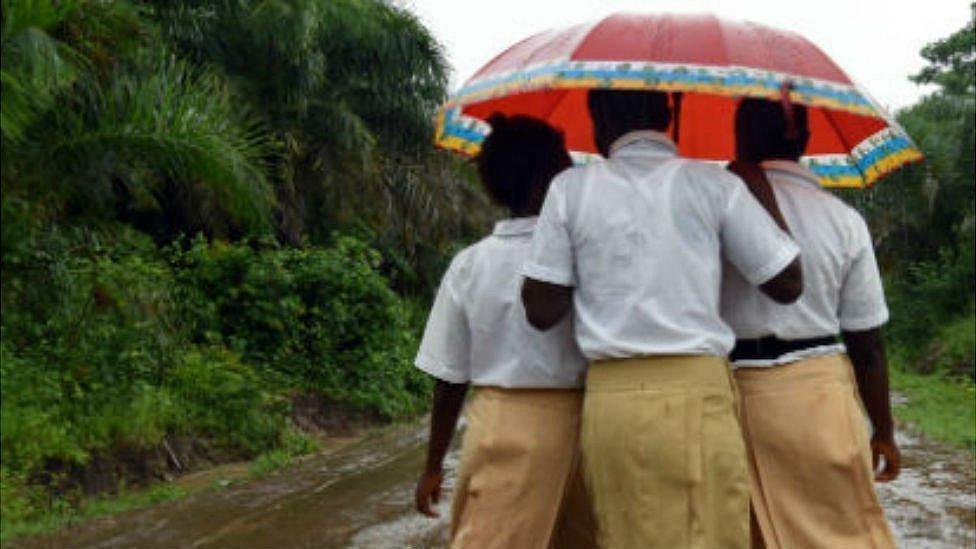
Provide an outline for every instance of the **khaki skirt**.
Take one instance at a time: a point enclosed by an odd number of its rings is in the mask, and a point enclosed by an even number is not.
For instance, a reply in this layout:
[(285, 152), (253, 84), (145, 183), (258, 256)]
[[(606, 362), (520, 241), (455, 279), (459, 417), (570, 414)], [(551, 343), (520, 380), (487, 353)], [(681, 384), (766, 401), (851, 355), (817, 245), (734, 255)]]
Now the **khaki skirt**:
[(543, 390), (478, 387), (467, 407), (468, 426), (464, 437), (459, 474), (452, 507), (451, 544), (452, 549), (588, 549), (595, 548), (595, 528), (580, 471), (579, 446), (580, 413), (583, 395), (581, 390)]
[(748, 454), (751, 500), (763, 540), (754, 540), (754, 546), (776, 549), (893, 548), (895, 544), (875, 491), (867, 426), (857, 394), (852, 368), (846, 355), (836, 354), (769, 368), (742, 368), (735, 371), (741, 401), (741, 421)]
[(739, 549), (749, 546), (749, 503), (745, 451), (737, 420), (731, 377), (725, 360), (714, 356), (666, 356), (594, 362), (588, 374), (583, 416), (582, 443), (586, 478), (596, 514), (601, 547), (608, 549)]

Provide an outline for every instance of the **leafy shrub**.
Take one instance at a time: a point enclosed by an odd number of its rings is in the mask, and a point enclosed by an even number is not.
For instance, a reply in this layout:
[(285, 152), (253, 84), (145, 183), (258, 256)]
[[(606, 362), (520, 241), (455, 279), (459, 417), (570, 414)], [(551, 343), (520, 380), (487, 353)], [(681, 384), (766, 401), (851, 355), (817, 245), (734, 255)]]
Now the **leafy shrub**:
[(25, 253), (5, 253), (3, 265), (2, 377), (3, 393), (3, 459), (5, 467), (26, 471), (35, 470), (49, 460), (83, 464), (91, 450), (119, 446), (143, 447), (157, 442), (165, 432), (165, 398), (157, 387), (183, 339), (177, 326), (172, 291), (172, 277), (166, 263), (149, 253), (153, 243), (134, 236), (128, 247), (124, 235), (111, 250), (97, 245), (97, 233), (52, 231), (35, 237)]
[(266, 449), (278, 446), (285, 427), (287, 404), (263, 387), (262, 380), (252, 368), (242, 363), (235, 353), (219, 348), (201, 348), (182, 354), (177, 364), (166, 374), (165, 387), (176, 405), (171, 428), (177, 431), (206, 436), (222, 444), (232, 451), (242, 451), (247, 455), (255, 455)]
[(923, 373), (935, 373), (952, 378), (960, 378), (967, 377), (972, 381), (976, 381), (976, 316), (971, 310), (968, 315), (945, 325), (938, 329), (935, 336), (926, 346), (922, 347), (924, 353), (906, 364), (911, 364), (911, 369)]
[(386, 418), (404, 417), (423, 408), (429, 382), (409, 364), (417, 343), (418, 310), (394, 294), (378, 271), (379, 255), (358, 239), (338, 236), (331, 248), (289, 249), (267, 242), (248, 244), (209, 243), (199, 238), (186, 250), (174, 246), (161, 251), (148, 237), (120, 226), (52, 227), (41, 231), (27, 225), (23, 231), (6, 231), (3, 251), (0, 336), (0, 486), (5, 526), (68, 504), (37, 484), (38, 479), (84, 467), (93, 454), (110, 455), (158, 448), (171, 434), (202, 438), (225, 455), (247, 458), (261, 455), (265, 469), (314, 449), (314, 443), (289, 425), (291, 394), (298, 392), (321, 392), (331, 401)]
[(421, 395), (426, 389), (426, 379), (409, 365), (417, 343), (408, 308), (388, 286), (387, 281), (378, 273), (379, 255), (357, 239), (339, 236), (332, 248), (292, 249), (262, 241), (254, 247), (196, 241), (187, 253), (174, 250), (188, 321), (195, 342), (221, 343), (242, 353), (245, 361), (259, 366), (267, 376), (290, 387), (321, 392), (339, 403), (377, 412), (390, 419), (418, 411), (423, 404)]
[(926, 350), (926, 345), (936, 334), (943, 325), (965, 315), (971, 310), (974, 297), (974, 284), (976, 280), (976, 264), (974, 260), (974, 245), (971, 237), (953, 249), (943, 249), (937, 260), (916, 262), (908, 265), (902, 272), (890, 277), (887, 292), (891, 315), (891, 322), (887, 329), (889, 340), (896, 344), (908, 347), (919, 353)]

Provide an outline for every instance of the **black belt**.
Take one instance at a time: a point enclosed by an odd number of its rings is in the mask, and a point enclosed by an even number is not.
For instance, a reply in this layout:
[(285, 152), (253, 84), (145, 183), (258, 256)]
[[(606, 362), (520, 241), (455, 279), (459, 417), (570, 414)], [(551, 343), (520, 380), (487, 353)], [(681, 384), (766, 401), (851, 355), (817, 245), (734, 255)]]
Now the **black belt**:
[(837, 343), (837, 336), (827, 336), (807, 339), (785, 340), (772, 336), (768, 336), (758, 339), (749, 339), (737, 340), (736, 344), (729, 357), (731, 361), (746, 360), (772, 360), (788, 353), (821, 346), (833, 345)]

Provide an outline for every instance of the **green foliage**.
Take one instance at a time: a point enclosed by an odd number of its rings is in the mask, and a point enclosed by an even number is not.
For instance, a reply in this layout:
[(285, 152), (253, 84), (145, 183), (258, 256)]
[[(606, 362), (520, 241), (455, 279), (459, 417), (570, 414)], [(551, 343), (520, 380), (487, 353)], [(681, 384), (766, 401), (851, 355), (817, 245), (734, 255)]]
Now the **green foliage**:
[(394, 273), (402, 288), (425, 296), (437, 283), (428, 279), (455, 240), (484, 230), (488, 205), (460, 163), (430, 149), (434, 109), (445, 96), (447, 71), (441, 48), (414, 15), (396, 5), (378, 0), (246, 0), (240, 1), (152, 0), (154, 20), (175, 51), (196, 63), (222, 72), (241, 103), (258, 113), (279, 149), (269, 174), (276, 183), (279, 211), (279, 236), (291, 244), (328, 242), (333, 232), (367, 228), (373, 245), (382, 250), (389, 266), (397, 263), (397, 252), (405, 260)]
[[(46, 462), (84, 463), (91, 451), (116, 447), (145, 447), (158, 443), (171, 425), (174, 403), (161, 385), (180, 352), (182, 337), (178, 329), (178, 312), (172, 296), (173, 278), (166, 263), (146, 251), (154, 248), (142, 238), (133, 238), (144, 246), (123, 250), (125, 246), (104, 250), (89, 243), (97, 237), (85, 231), (65, 236), (55, 233), (36, 238), (25, 255), (4, 254), (2, 339), (3, 343), (3, 412), (2, 451), (4, 468), (34, 472)], [(27, 427), (43, 424), (49, 427), (38, 443)], [(73, 247), (85, 245), (85, 254), (72, 253)]]
[(955, 252), (947, 249), (935, 260), (910, 263), (902, 271), (889, 276), (887, 294), (892, 319), (888, 329), (889, 340), (910, 347), (920, 352), (925, 351), (924, 347), (946, 322), (963, 316), (972, 311), (976, 280), (972, 239), (962, 244)]
[(425, 378), (410, 365), (416, 340), (403, 305), (377, 271), (379, 255), (354, 238), (339, 237), (332, 249), (282, 249), (272, 242), (264, 242), (265, 248), (206, 243), (198, 240), (187, 253), (175, 252), (183, 287), (188, 290), (182, 299), (190, 311), (188, 322), (197, 341), (221, 342), (240, 352), (248, 362), (259, 365), (267, 375), (326, 394), (336, 402), (379, 413), (390, 418), (417, 412), (423, 402), (419, 395), (426, 387)]
[(4, 536), (43, 515), (62, 523), (79, 518), (79, 473), (93, 460), (156, 450), (177, 436), (203, 442), (216, 459), (260, 457), (258, 468), (275, 468), (316, 446), (289, 425), (290, 401), (296, 393), (312, 392), (376, 418), (401, 418), (422, 410), (430, 382), (410, 365), (424, 309), (400, 295), (428, 297), (457, 241), (478, 236), (492, 214), (465, 164), (431, 149), (433, 111), (445, 94), (447, 75), (443, 52), (429, 31), (408, 10), (381, 0), (3, 0), (0, 30), (0, 207), (2, 211), (0, 358), (0, 484)]
[(888, 269), (902, 269), (907, 262), (938, 261), (943, 249), (954, 250), (972, 240), (976, 199), (976, 186), (972, 151), (976, 149), (976, 102), (971, 97), (932, 95), (898, 114), (899, 120), (925, 154), (924, 164), (906, 168), (867, 190), (842, 192), (843, 197), (861, 210), (868, 220), (882, 267)]
[(976, 380), (976, 318), (971, 307), (969, 315), (944, 326), (939, 331), (935, 340), (936, 344), (931, 350), (931, 355), (933, 362), (933, 371), (944, 372), (954, 377), (968, 376), (971, 380)]
[[(35, 169), (32, 175), (42, 181), (62, 182), (66, 187), (57, 194), (67, 197), (75, 208), (102, 206), (102, 211), (112, 211), (120, 199), (130, 217), (143, 211), (157, 211), (178, 206), (201, 223), (209, 214), (212, 225), (234, 225), (258, 232), (268, 229), (274, 197), (263, 170), (263, 158), (267, 153), (267, 144), (255, 125), (248, 121), (218, 78), (171, 58), (119, 69), (108, 84), (76, 95), (48, 117), (33, 139), (42, 146), (25, 147), (23, 160), (44, 169)], [(183, 199), (175, 204), (174, 194)]]
[(87, 215), (144, 224), (147, 212), (167, 217), (166, 230), (204, 230), (226, 233), (229, 227), (249, 231), (267, 230), (274, 201), (263, 164), (270, 147), (247, 112), (236, 105), (221, 78), (173, 58), (161, 49), (153, 49), (144, 37), (154, 32), (130, 2), (33, 0), (3, 2), (2, 81), (3, 193), (15, 195), (44, 207), (34, 211), (55, 217)]
[(320, 441), (292, 427), (285, 430), (282, 443), (279, 447), (264, 453), (257, 457), (250, 465), (248, 473), (249, 478), (260, 478), (270, 473), (288, 466), (295, 462), (296, 458), (318, 451), (321, 447)]
[(976, 452), (976, 409), (973, 405), (976, 394), (976, 386), (970, 378), (955, 378), (941, 374), (929, 375), (919, 374), (911, 371), (910, 365), (895, 360), (891, 372), (892, 389), (906, 396), (907, 402), (894, 408), (896, 416), (903, 421), (909, 422), (928, 436), (934, 439)]
[(416, 17), (395, 5), (375, 0), (270, 0), (218, 1), (184, 0), (153, 2), (160, 27), (177, 49), (196, 61), (221, 67), (232, 79), (244, 99), (250, 101), (266, 115), (269, 126), (286, 138), (295, 139), (293, 146), (335, 161), (340, 154), (363, 155), (376, 144), (387, 150), (429, 149), (432, 112), (445, 95), (447, 71), (441, 48)]
[(264, 455), (269, 466), (315, 448), (314, 443), (288, 426), (291, 393), (320, 392), (336, 403), (391, 419), (420, 411), (429, 382), (409, 364), (417, 343), (415, 317), (377, 271), (379, 255), (357, 239), (338, 236), (332, 248), (288, 249), (269, 241), (253, 246), (196, 240), (191, 247), (159, 250), (147, 236), (119, 226), (23, 230), (4, 247), (1, 294), (4, 313), (0, 333), (0, 455), (5, 514), (23, 519), (62, 504), (31, 483), (51, 472), (83, 467), (93, 455), (158, 448), (172, 435), (203, 439), (220, 455), (242, 458)]
[(78, 51), (51, 35), (79, 13), (80, 2), (56, 2), (52, 0), (28, 1), (4, 0), (2, 4), (3, 18), (0, 37), (0, 74), (2, 78), (2, 89), (0, 125), (5, 145), (17, 142), (34, 119), (49, 108), (57, 95), (75, 82), (87, 61)]
[(920, 53), (930, 64), (911, 79), (919, 83), (933, 83), (939, 85), (947, 94), (976, 94), (976, 3), (970, 3), (971, 16), (967, 25), (950, 36), (926, 45)]
[(174, 405), (170, 414), (170, 431), (191, 435), (204, 436), (229, 448), (241, 450), (244, 455), (256, 455), (265, 449), (278, 446), (283, 436), (288, 405), (281, 396), (273, 395), (257, 371), (241, 361), (235, 352), (213, 347), (190, 351), (181, 355), (179, 361), (165, 376), (163, 387)]
[[(97, 496), (83, 501), (77, 506), (68, 505), (64, 500), (55, 500), (50, 512), (40, 517), (33, 517), (36, 512), (32, 507), (23, 507), (27, 499), (13, 496), (7, 485), (0, 479), (0, 488), (6, 496), (0, 504), (0, 525), (0, 541), (6, 541), (18, 537), (46, 533), (70, 526), (87, 520), (142, 508), (184, 497), (186, 492), (178, 487), (168, 484), (157, 485), (144, 490), (135, 491), (121, 490), (117, 494)], [(44, 497), (34, 488), (35, 495), (39, 498)], [(25, 485), (21, 484), (17, 488), (24, 489)]]

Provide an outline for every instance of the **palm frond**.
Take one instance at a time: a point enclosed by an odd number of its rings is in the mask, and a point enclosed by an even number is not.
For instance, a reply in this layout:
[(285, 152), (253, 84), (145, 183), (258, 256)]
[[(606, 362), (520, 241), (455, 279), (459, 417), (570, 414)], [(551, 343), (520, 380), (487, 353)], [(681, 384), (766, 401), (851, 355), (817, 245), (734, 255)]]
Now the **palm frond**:
[(80, 8), (84, 0), (3, 0), (0, 4), (2, 6), (3, 22), (1, 27), (4, 38), (11, 36), (32, 28), (45, 32), (50, 32), (63, 23)]
[(0, 110), (2, 114), (0, 121), (0, 130), (5, 143), (19, 141), (26, 130), (39, 114), (50, 108), (55, 97), (74, 82), (84, 65), (85, 59), (70, 47), (52, 38), (37, 26), (27, 26), (10, 35), (4, 35), (0, 52), (0, 77), (2, 81), (0, 92)]
[[(266, 227), (274, 198), (264, 172), (263, 160), (269, 149), (259, 129), (242, 113), (218, 78), (172, 59), (152, 64), (152, 73), (135, 69), (121, 70), (105, 87), (90, 85), (72, 101), (51, 112), (40, 128), (30, 136), (27, 158), (41, 168), (45, 181), (65, 181), (83, 194), (88, 186), (119, 184), (135, 187), (152, 185), (163, 177), (187, 184), (201, 184), (214, 194), (216, 207), (235, 221), (249, 228)], [(134, 188), (134, 194), (158, 191)]]

